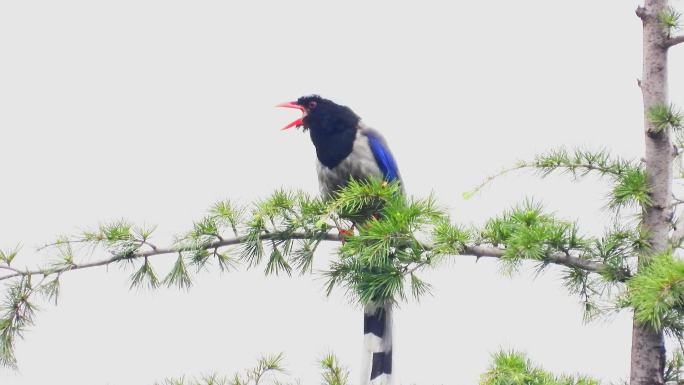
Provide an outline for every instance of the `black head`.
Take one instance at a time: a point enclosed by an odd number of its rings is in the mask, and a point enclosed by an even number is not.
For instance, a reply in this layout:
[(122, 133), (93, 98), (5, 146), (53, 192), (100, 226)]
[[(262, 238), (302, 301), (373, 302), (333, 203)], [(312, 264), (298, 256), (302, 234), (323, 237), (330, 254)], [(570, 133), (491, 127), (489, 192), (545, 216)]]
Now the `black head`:
[(360, 118), (349, 108), (345, 106), (339, 105), (330, 100), (321, 97), (317, 95), (305, 96), (299, 98), (296, 103), (305, 108), (305, 115), (302, 122), (304, 128), (309, 130), (332, 134), (340, 131), (352, 129), (355, 130), (359, 122)]
[(303, 116), (282, 129), (286, 129), (296, 126), (301, 126), (305, 129), (310, 131), (311, 138), (316, 148), (318, 158), (321, 163), (331, 168), (340, 163), (352, 150), (360, 119), (350, 108), (340, 105), (316, 95), (302, 96), (294, 102), (282, 103), (279, 107), (295, 108), (303, 111)]
[(283, 129), (287, 129), (296, 126), (301, 126), (306, 130), (318, 131), (320, 133), (333, 133), (344, 130), (355, 129), (360, 120), (359, 116), (354, 113), (350, 108), (337, 104), (330, 100), (321, 97), (317, 95), (301, 96), (297, 101), (279, 104), (278, 106), (283, 107), (300, 109), (303, 113), (303, 116), (289, 124)]

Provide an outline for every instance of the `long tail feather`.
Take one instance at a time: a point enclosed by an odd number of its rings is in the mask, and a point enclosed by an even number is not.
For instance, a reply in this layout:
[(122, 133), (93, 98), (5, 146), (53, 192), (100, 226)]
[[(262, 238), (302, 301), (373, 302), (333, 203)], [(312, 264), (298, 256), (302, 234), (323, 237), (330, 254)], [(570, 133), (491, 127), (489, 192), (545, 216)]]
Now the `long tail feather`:
[(362, 385), (387, 385), (391, 384), (392, 363), (392, 310), (391, 305), (377, 306), (379, 305), (369, 304), (364, 307), (364, 347), (362, 361)]

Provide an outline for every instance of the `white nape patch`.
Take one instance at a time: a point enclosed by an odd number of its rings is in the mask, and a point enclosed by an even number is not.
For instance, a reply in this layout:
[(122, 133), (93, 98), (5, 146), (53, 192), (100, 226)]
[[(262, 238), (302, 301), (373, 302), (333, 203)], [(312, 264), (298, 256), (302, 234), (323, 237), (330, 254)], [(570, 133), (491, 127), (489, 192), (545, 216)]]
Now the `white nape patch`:
[(331, 169), (317, 161), (317, 169), (320, 189), (323, 197), (330, 197), (333, 193), (346, 185), (350, 178), (362, 180), (370, 177), (383, 178), (382, 172), (378, 166), (372, 151), (367, 137), (362, 133), (366, 126), (359, 122), (359, 129), (357, 132), (351, 153), (335, 167)]

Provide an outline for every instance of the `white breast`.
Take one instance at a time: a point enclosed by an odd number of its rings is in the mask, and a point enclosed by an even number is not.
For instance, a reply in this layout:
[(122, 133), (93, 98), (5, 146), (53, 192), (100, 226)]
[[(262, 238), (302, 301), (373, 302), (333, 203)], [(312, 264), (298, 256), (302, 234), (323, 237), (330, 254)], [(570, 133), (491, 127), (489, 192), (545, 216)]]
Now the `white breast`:
[(333, 193), (347, 184), (350, 178), (362, 180), (371, 177), (382, 178), (383, 174), (378, 166), (369, 144), (367, 136), (361, 134), (361, 130), (358, 130), (354, 142), (352, 152), (334, 168), (329, 168), (318, 161), (317, 166), (318, 176), (321, 193), (325, 199), (330, 197)]

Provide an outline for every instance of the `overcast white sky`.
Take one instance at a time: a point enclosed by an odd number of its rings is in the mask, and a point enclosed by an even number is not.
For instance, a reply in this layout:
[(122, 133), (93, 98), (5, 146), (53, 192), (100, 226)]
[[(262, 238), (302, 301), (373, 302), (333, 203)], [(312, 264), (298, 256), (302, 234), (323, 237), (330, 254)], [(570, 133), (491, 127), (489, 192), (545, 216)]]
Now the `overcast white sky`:
[[(354, 108), (367, 124), (384, 132), (399, 163), (409, 193), (422, 197), (431, 192), (463, 224), (477, 224), (531, 195), (538, 198), (561, 217), (578, 220), (586, 234), (597, 234), (609, 223), (602, 209), (607, 186), (593, 179), (574, 184), (559, 176), (540, 181), (523, 173), (501, 179), (470, 201), (460, 195), (495, 171), (547, 149), (563, 146), (606, 147), (625, 157), (640, 158), (643, 146), (641, 96), (635, 80), (641, 73), (641, 24), (634, 14), (635, 0), (403, 2), (391, 1), (263, 1), (259, 2), (126, 0), (108, 1), (0, 1), (0, 183), (0, 248), (24, 245), (19, 263), (34, 267), (47, 256), (34, 254), (35, 247), (60, 235), (119, 218), (159, 225), (157, 240), (161, 245), (188, 229), (214, 201), (227, 197), (247, 203), (281, 186), (317, 193), (313, 148), (306, 134), (278, 131), (297, 114), (272, 106), (314, 92)], [(189, 293), (167, 288), (154, 292), (128, 291), (128, 272), (114, 267), (65, 274), (60, 305), (44, 305), (35, 325), (17, 347), (20, 371), (0, 370), (1, 384), (150, 385), (164, 377), (215, 372), (229, 374), (252, 365), (260, 354), (284, 352), (292, 376), (308, 384), (318, 382), (316, 358), (332, 350), (349, 366), (356, 384), (361, 344), (361, 312), (339, 295), (325, 298), (320, 278), (264, 278), (260, 271), (202, 274)], [(631, 328), (628, 313), (610, 322), (583, 324), (577, 298), (567, 295), (553, 270), (533, 281), (531, 274), (503, 278), (495, 262), (459, 257), (426, 277), (434, 286), (434, 296), (403, 305), (396, 313), (395, 368), (399, 384), (474, 384), (498, 348), (514, 348), (527, 352), (533, 360), (554, 371), (582, 372), (610, 381), (627, 377)], [(671, 53), (671, 100), (684, 106), (684, 46)], [(170, 259), (161, 257), (158, 272), (167, 270)], [(323, 250), (318, 266), (323, 267), (330, 251)], [(672, 1), (683, 10), (684, 1)]]

